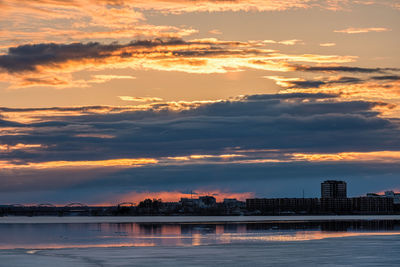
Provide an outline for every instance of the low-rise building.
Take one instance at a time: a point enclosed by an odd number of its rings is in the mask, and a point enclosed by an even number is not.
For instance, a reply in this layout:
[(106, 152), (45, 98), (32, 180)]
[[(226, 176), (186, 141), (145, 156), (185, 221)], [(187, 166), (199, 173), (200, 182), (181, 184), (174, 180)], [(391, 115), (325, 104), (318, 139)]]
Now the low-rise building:
[(392, 191), (385, 191), (385, 197), (391, 198), (393, 199), (393, 203), (396, 205), (400, 205), (400, 193), (396, 193)]
[(256, 198), (252, 199), (246, 199), (246, 208), (250, 211), (259, 211), (264, 214), (269, 214), (273, 215), (278, 214), (317, 214), (320, 210), (320, 200), (317, 198), (276, 198), (272, 199), (266, 198)]

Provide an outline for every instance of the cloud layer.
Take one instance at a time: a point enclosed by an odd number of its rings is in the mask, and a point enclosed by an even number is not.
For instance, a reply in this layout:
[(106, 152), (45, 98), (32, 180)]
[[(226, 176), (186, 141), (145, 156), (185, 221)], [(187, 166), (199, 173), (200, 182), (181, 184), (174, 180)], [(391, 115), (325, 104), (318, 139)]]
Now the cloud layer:
[[(109, 166), (105, 162), (109, 161), (111, 165), (135, 165), (129, 158), (138, 162), (155, 163), (162, 162), (166, 164), (179, 163), (192, 163), (191, 160), (232, 161), (251, 160), (255, 163), (259, 160), (283, 161), (292, 160), (291, 154), (295, 152), (319, 152), (332, 153), (354, 151), (400, 150), (397, 122), (379, 117), (375, 108), (391, 107), (379, 102), (349, 101), (339, 101), (336, 95), (318, 94), (283, 94), (281, 95), (251, 95), (231, 100), (223, 100), (211, 102), (171, 102), (150, 104), (142, 107), (95, 107), (32, 109), (2, 109), (2, 118), (1, 123), (3, 147), (0, 156), (4, 168), (30, 167), (35, 168), (94, 166)], [(19, 132), (17, 136), (8, 133), (12, 131)], [(377, 135), (385, 138), (375, 139)], [(150, 158), (147, 162), (141, 158)]]
[(342, 63), (354, 61), (355, 57), (350, 56), (308, 54), (286, 54), (275, 50), (267, 49), (263, 41), (240, 42), (236, 41), (222, 41), (212, 38), (186, 41), (181, 39), (160, 39), (137, 41), (124, 44), (113, 43), (109, 44), (103, 44), (98, 42), (62, 44), (50, 43), (18, 46), (9, 48), (7, 54), (0, 55), (0, 69), (4, 73), (0, 77), (4, 81), (10, 82), (13, 88), (18, 88), (39, 85), (44, 86), (63, 87), (67, 86), (84, 87), (91, 83), (95, 83), (121, 77), (109, 76), (105, 80), (97, 75), (92, 80), (74, 80), (71, 75), (79, 71), (129, 68), (134, 69), (149, 69), (163, 71), (174, 71), (190, 73), (223, 73), (239, 71), (249, 69), (284, 72), (299, 69), (291, 62), (328, 63)]

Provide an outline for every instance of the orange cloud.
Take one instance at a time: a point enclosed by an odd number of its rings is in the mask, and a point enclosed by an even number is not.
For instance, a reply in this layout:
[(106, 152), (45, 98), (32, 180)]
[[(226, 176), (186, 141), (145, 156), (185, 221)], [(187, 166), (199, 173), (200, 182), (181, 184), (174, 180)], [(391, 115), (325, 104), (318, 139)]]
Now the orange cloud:
[(217, 29), (214, 29), (207, 32), (210, 34), (220, 35), (223, 33), (221, 31)]
[(197, 155), (181, 156), (167, 157), (160, 159), (160, 164), (172, 165), (203, 164), (257, 164), (288, 162), (292, 160), (285, 159), (281, 159), (277, 158), (282, 154), (272, 155), (263, 155), (252, 156), (244, 154), (222, 154), (220, 155)]
[(294, 39), (290, 40), (277, 41), (273, 40), (263, 40), (262, 43), (265, 44), (277, 44), (290, 45), (294, 45), (299, 43), (303, 43), (302, 40)]
[(276, 82), (277, 85), (287, 88), (288, 87), (294, 86), (292, 82), (297, 81), (305, 81), (304, 79), (298, 78), (292, 78), (277, 76), (263, 76), (263, 78), (270, 79)]
[[(327, 1), (305, 0), (283, 0), (279, 1), (269, 0), (238, 0), (228, 1), (198, 0), (194, 1), (188, 0), (120, 0), (116, 1), (110, 0), (72, 0), (68, 1), (58, 0), (40, 0), (36, 1), (20, 0), (6, 0), (1, 3), (3, 8), (9, 12), (13, 12), (13, 9), (18, 8), (26, 13), (30, 12), (37, 16), (39, 16), (50, 10), (56, 11), (43, 19), (56, 18), (69, 18), (68, 13), (73, 12), (78, 13), (79, 11), (83, 12), (86, 16), (90, 15), (94, 17), (92, 20), (100, 23), (102, 18), (112, 21), (123, 22), (128, 22), (134, 19), (143, 19), (143, 15), (136, 10), (149, 10), (167, 13), (206, 12), (241, 11), (281, 11), (291, 9), (305, 9), (315, 7), (326, 9), (337, 10), (342, 8), (348, 5), (347, 1)], [(111, 16), (108, 18), (104, 15), (105, 11), (111, 12)]]
[(291, 9), (305, 9), (313, 7), (317, 7), (325, 9), (340, 9), (342, 5), (341, 2), (333, 1), (324, 1), (318, 5), (316, 0), (283, 0), (279, 1), (269, 0), (242, 0), (224, 1), (202, 0), (193, 1), (187, 0), (134, 0), (131, 4), (140, 9), (153, 10), (165, 13), (174, 13), (176, 14), (190, 12), (214, 12), (235, 11), (233, 12), (242, 11), (256, 11), (260, 12), (267, 11), (281, 11)]
[(132, 159), (126, 158), (121, 159), (100, 160), (86, 161), (59, 161), (37, 162), (25, 162), (19, 163), (8, 161), (0, 161), (0, 167), (4, 169), (26, 169), (24, 168), (33, 169), (40, 169), (63, 168), (83, 168), (116, 167), (125, 167), (129, 168), (138, 167), (151, 164), (157, 164), (158, 160), (150, 158), (136, 158)]
[(123, 79), (137, 79), (133, 76), (123, 75), (94, 75), (89, 79), (85, 80), (81, 79), (74, 79), (71, 73), (63, 73), (59, 71), (52, 71), (54, 70), (47, 71), (43, 70), (42, 72), (38, 73), (23, 73), (11, 75), (9, 74), (0, 74), (0, 80), (7, 80), (11, 84), (8, 89), (13, 89), (42, 86), (43, 87), (50, 87), (60, 89), (71, 87), (80, 88), (84, 88), (89, 87), (93, 84), (97, 84), (104, 83), (114, 80)]
[[(103, 25), (107, 23), (111, 25), (118, 24), (125, 24), (139, 21), (144, 19), (143, 14), (132, 8), (122, 5), (110, 5), (111, 1), (81, 0), (73, 0), (69, 1), (57, 0), (38, 0), (34, 1), (24, 0), (6, 0), (2, 2), (5, 9), (4, 16), (9, 17), (19, 13), (19, 20), (39, 19), (42, 20), (67, 19), (75, 19), (79, 21), (86, 17), (90, 19), (88, 23), (92, 25)], [(116, 1), (115, 4), (119, 4)]]
[(336, 46), (336, 43), (321, 43), (320, 46), (323, 47), (331, 47)]
[(27, 127), (0, 127), (0, 136), (16, 136), (25, 135), (29, 134), (26, 132), (33, 130), (33, 128)]
[(310, 54), (294, 55), (288, 55), (276, 53), (277, 54), (273, 54), (268, 58), (270, 59), (281, 60), (285, 60), (293, 62), (301, 62), (320, 63), (345, 63), (352, 62), (356, 60), (357, 56), (349, 56), (327, 55)]
[(161, 101), (164, 99), (157, 97), (141, 97), (123, 96), (118, 96), (121, 100), (125, 101), (142, 102), (156, 102)]
[[(268, 78), (275, 80), (277, 84), (287, 89), (279, 91), (282, 93), (318, 93), (335, 94), (339, 95), (339, 99), (350, 100), (359, 100), (372, 101), (376, 102), (378, 100), (389, 104), (375, 107), (375, 109), (379, 110), (382, 116), (400, 116), (400, 107), (397, 106), (400, 104), (400, 80), (394, 81), (376, 81), (372, 80), (362, 81), (359, 83), (351, 84), (328, 84), (322, 85), (317, 88), (299, 88), (293, 87), (293, 81), (304, 81), (303, 79), (297, 78), (271, 77), (269, 75)], [(338, 79), (338, 77), (331, 77), (330, 80)]]
[(2, 12), (0, 22), (12, 26), (6, 29), (0, 29), (0, 45), (6, 47), (12, 44), (18, 44), (52, 42), (70, 42), (74, 40), (105, 40), (125, 39), (130, 40), (136, 37), (141, 38), (145, 37), (154, 38), (180, 38), (191, 35), (198, 32), (198, 31), (189, 27), (181, 27), (165, 25), (152, 25), (145, 22), (145, 18), (142, 12), (138, 10), (134, 3), (130, 1), (119, 1), (73, 0), (68, 1), (58, 0), (39, 0), (35, 1), (21, 0), (5, 0), (0, 2), (2, 3)]
[(352, 28), (348, 28), (341, 30), (336, 30), (333, 32), (339, 33), (356, 34), (362, 33), (377, 32), (384, 32), (392, 30), (387, 28), (381, 27), (361, 28), (354, 28), (350, 27)]
[(39, 148), (44, 147), (40, 144), (25, 144), (19, 143), (15, 145), (0, 144), (0, 153), (3, 152), (8, 152), (16, 150), (27, 150)]
[(62, 42), (74, 40), (99, 40), (104, 39), (108, 40), (113, 39), (125, 39), (130, 40), (135, 37), (164, 38), (180, 38), (192, 35), (198, 32), (197, 30), (189, 28), (180, 28), (172, 26), (156, 25), (141, 24), (129, 29), (122, 28), (120, 29), (106, 29), (102, 31), (93, 31), (69, 29), (56, 29), (45, 27), (40, 28), (40, 31), (34, 31), (12, 30), (4, 29), (0, 30), (0, 42), (8, 43), (3, 48), (8, 48), (12, 45), (31, 43), (51, 42)]
[(222, 159), (223, 164), (233, 163), (237, 163), (239, 161), (235, 160), (238, 158), (241, 163), (243, 161), (239, 158), (245, 158), (246, 156), (245, 155), (237, 154), (225, 154), (217, 155), (197, 154), (195, 155), (179, 156), (167, 157), (160, 159), (160, 163), (177, 165), (175, 164), (205, 164), (203, 163), (212, 164), (220, 164)]
[(304, 161), (318, 162), (327, 161), (365, 161), (384, 162), (393, 163), (400, 162), (400, 151), (374, 151), (370, 152), (353, 152), (331, 153), (320, 154), (314, 153), (296, 153), (290, 154), (293, 160)]
[[(58, 0), (39, 0), (35, 1), (23, 0), (1, 0), (2, 14), (0, 21), (13, 26), (9, 29), (0, 29), (0, 41), (5, 42), (2, 46), (9, 46), (11, 42), (15, 44), (47, 42), (68, 42), (72, 40), (129, 39), (136, 37), (148, 37), (167, 38), (176, 37), (180, 38), (194, 34), (198, 31), (189, 27), (180, 27), (165, 25), (152, 25), (147, 23), (143, 11), (148, 10), (164, 13), (207, 12), (240, 11), (278, 11), (290, 9), (317, 7), (329, 9), (340, 5), (331, 0), (323, 4), (316, 4), (316, 0), (286, 0), (282, 1), (264, 0), (245, 0), (224, 1), (202, 0), (193, 1), (187, 0), (138, 0), (128, 1), (124, 0), (112, 1), (106, 0), (102, 1), (94, 0), (72, 0), (68, 1)], [(293, 45), (298, 40), (286, 40), (278, 43)], [(219, 30), (211, 30), (210, 34), (220, 34)], [(66, 25), (65, 20), (70, 21)]]
[(302, 43), (302, 40), (294, 39), (290, 40), (286, 40), (278, 42), (279, 44), (288, 45), (293, 45), (297, 44)]
[[(86, 115), (93, 114), (101, 114), (108, 113), (112, 114), (131, 110), (137, 110), (137, 108), (129, 107), (120, 108), (118, 107), (113, 107), (104, 106), (100, 107), (72, 107), (56, 108), (20, 109), (9, 109), (2, 111), (2, 114), (5, 119), (21, 123), (27, 123), (44, 122), (52, 120), (54, 117), (63, 116), (69, 116), (69, 117)], [(19, 134), (23, 134), (33, 129), (31, 128), (23, 128), (13, 127), (6, 131), (8, 134), (12, 131), (19, 131)]]
[(244, 155), (232, 154), (224, 154), (222, 155), (192, 155), (188, 156), (188, 158), (193, 159), (202, 159), (215, 158), (219, 158), (226, 159), (240, 157), (244, 157)]
[(127, 75), (92, 75), (93, 79), (92, 79), (87, 82), (92, 83), (102, 83), (117, 79), (136, 79), (136, 77)]

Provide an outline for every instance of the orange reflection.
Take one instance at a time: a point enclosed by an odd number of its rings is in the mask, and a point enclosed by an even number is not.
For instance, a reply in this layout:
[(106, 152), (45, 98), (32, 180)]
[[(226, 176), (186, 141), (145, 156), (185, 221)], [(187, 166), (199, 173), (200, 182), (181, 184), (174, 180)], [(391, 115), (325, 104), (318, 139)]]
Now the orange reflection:
[(198, 246), (202, 244), (202, 235), (198, 233), (194, 233), (192, 236), (192, 246)]
[(400, 232), (331, 232), (309, 231), (304, 231), (302, 232), (297, 232), (293, 234), (284, 234), (262, 235), (252, 235), (230, 234), (223, 234), (220, 238), (224, 241), (231, 243), (233, 241), (264, 241), (283, 242), (302, 241), (319, 240), (329, 238), (341, 238), (345, 237), (366, 236), (385, 236), (400, 235)]
[[(157, 245), (154, 243), (138, 242), (134, 242), (136, 243), (123, 243), (101, 244), (36, 244), (24, 246), (20, 246), (0, 245), (0, 249), (15, 249), (19, 248), (40, 249), (54, 249), (75, 248), (106, 248), (133, 247), (153, 247)], [(26, 253), (33, 254), (36, 252), (30, 251)]]

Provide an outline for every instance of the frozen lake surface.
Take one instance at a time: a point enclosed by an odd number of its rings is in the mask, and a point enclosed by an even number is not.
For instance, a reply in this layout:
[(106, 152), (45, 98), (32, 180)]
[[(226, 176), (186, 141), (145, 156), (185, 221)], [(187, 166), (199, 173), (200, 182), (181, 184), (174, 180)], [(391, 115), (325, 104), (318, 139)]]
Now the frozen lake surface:
[[(250, 217), (240, 217), (248, 220), (220, 220), (222, 217), (132, 217), (128, 218), (104, 217), (67, 217), (57, 218), (35, 217), (30, 218), (18, 217), (0, 218), (0, 266), (54, 266), (58, 267), (67, 266), (224, 266), (399, 266), (400, 244), (400, 218), (396, 216), (385, 217), (379, 216), (356, 217), (352, 216), (331, 216), (291, 217), (258, 217), (254, 220), (249, 220)], [(164, 221), (169, 218), (179, 221)], [(233, 219), (239, 217), (223, 217)]]
[(358, 237), (350, 237), (294, 242), (277, 242), (250, 243), (180, 247), (174, 246), (144, 247), (108, 248), (52, 249), (42, 250), (6, 250), (0, 251), (0, 266), (14, 267), (27, 266), (55, 266), (59, 267), (68, 266), (193, 266), (399, 266), (400, 240), (397, 236), (360, 236)]

